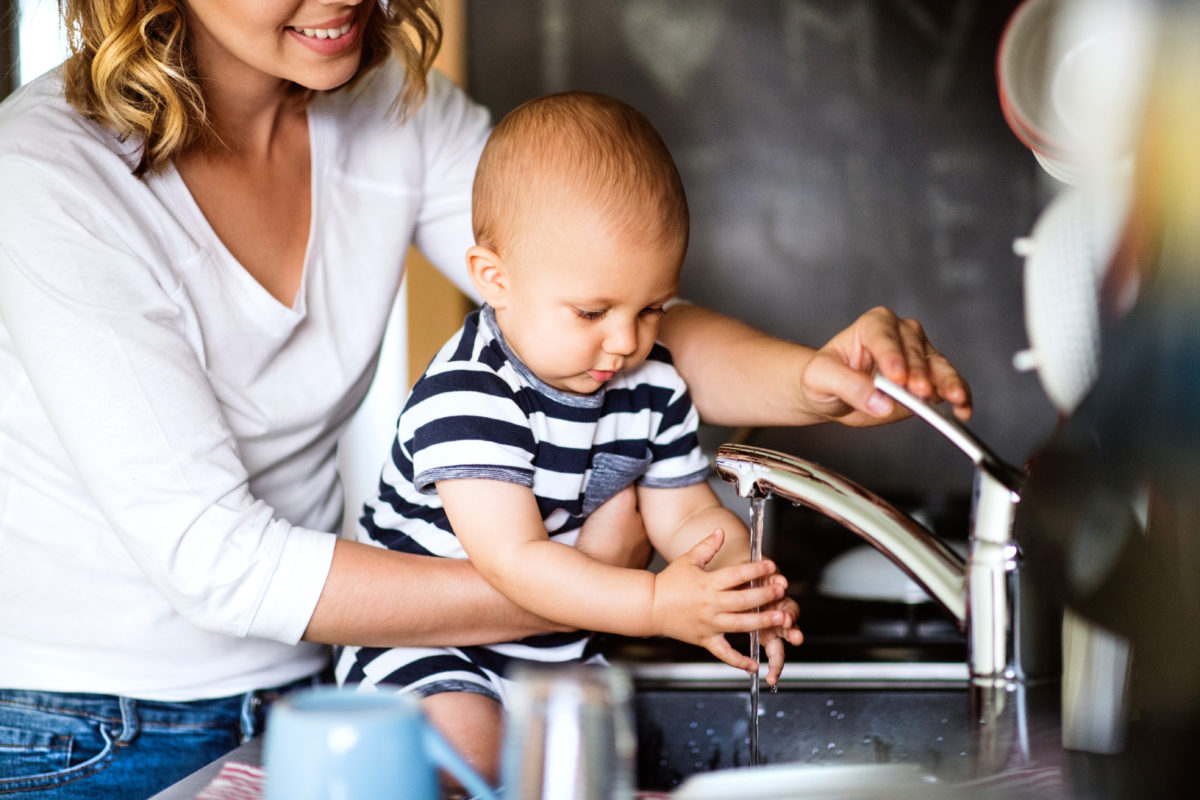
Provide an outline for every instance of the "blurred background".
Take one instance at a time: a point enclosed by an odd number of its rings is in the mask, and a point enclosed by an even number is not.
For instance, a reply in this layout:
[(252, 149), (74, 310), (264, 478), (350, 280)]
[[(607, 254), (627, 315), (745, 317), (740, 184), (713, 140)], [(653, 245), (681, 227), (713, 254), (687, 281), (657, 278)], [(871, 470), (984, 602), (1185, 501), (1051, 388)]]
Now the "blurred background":
[[(688, 193), (694, 223), (681, 295), (782, 337), (818, 346), (875, 304), (917, 319), (973, 386), (977, 412), (968, 426), (1003, 459), (1028, 471), (1016, 528), (1025, 564), (1068, 614), (1064, 699), (1078, 683), (1080, 703), (1064, 707), (1065, 731), (1082, 728), (1073, 713), (1108, 707), (1112, 719), (1067, 746), (1084, 752), (1120, 753), (1129, 722), (1140, 726), (1115, 774), (1086, 763), (1098, 796), (1168, 796), (1143, 789), (1152, 773), (1195, 786), (1190, 765), (1200, 734), (1200, 505), (1194, 488), (1200, 481), (1200, 268), (1200, 9), (1187, 0), (440, 0), (448, 34), (438, 65), (499, 117), (530, 97), (571, 88), (617, 95), (647, 114), (674, 153)], [(949, 539), (965, 538), (972, 471), (963, 454), (919, 419), (883, 428), (703, 429), (707, 449), (733, 438), (819, 462), (906, 509)], [(365, 453), (346, 447), (349, 517), (374, 483), (405, 388), (462, 318), (468, 304), (414, 254), (397, 308), (408, 307), (408, 329), (390, 328), (373, 390), (346, 439), (366, 444)], [(796, 510), (771, 508), (767, 522), (776, 529), (805, 528), (768, 546), (802, 597), (840, 628), (804, 619), (812, 652), (822, 636), (845, 642), (848, 630), (951, 649), (897, 650), (898, 657), (962, 661), (963, 641), (938, 610), (918, 617), (909, 599), (834, 614), (832, 605), (814, 605), (819, 568), (856, 542), (828, 519), (795, 519)], [(0, 0), (0, 98), (57, 63), (62, 53), (55, 0)], [(876, 589), (884, 579), (874, 572), (854, 576), (853, 586)], [(1108, 683), (1088, 682), (1108, 666)]]
[[(1011, 357), (1025, 347), (1020, 262), (1012, 240), (1027, 234), (1054, 184), (1007, 127), (996, 95), (996, 48), (1017, 0), (504, 0), (442, 0), (450, 32), (441, 65), (498, 117), (529, 97), (571, 87), (619, 96), (647, 114), (671, 147), (683, 176), (693, 215), (693, 232), (682, 287), (683, 296), (783, 337), (818, 346), (870, 307), (881, 303), (922, 322), (935, 343), (965, 373), (976, 393), (977, 413), (970, 426), (1003, 457), (1020, 465), (1055, 425), (1056, 415), (1033, 374), (1014, 371)], [(881, 430), (853, 431), (837, 426), (746, 431), (706, 428), (704, 444), (711, 449), (733, 435), (821, 462), (887, 496), (963, 496), (970, 490), (971, 470), (958, 452), (915, 420)], [(0, 0), (0, 96), (58, 63), (62, 50), (55, 0)], [(413, 318), (405, 371), (410, 378), (460, 320), (465, 306), (419, 266), (412, 272), (408, 302)]]
[[(1055, 186), (1007, 127), (997, 98), (996, 50), (1016, 0), (622, 0), (467, 0), (467, 87), (498, 116), (534, 95), (572, 88), (612, 93), (645, 112), (675, 155), (688, 193), (694, 226), (680, 294), (774, 334), (817, 347), (874, 304), (921, 320), (932, 340), (970, 379), (978, 404), (971, 427), (1002, 456), (1020, 465), (1057, 419), (1034, 375), (1015, 372), (1011, 357), (1025, 347), (1020, 260), (1013, 252), (1013, 239), (1025, 235)], [(966, 493), (972, 474), (963, 456), (915, 420), (886, 429), (853, 432), (837, 426), (749, 431), (750, 443), (803, 455), (887, 495)], [(710, 429), (705, 434), (713, 448), (734, 432)]]

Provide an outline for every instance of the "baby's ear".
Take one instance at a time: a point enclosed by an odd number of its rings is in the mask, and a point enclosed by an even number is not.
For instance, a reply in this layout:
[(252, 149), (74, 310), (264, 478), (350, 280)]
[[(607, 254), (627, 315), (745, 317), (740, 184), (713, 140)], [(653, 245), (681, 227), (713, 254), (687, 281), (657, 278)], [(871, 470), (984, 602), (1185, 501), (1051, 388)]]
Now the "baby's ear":
[(495, 309), (503, 308), (507, 300), (509, 288), (509, 273), (503, 261), (498, 254), (487, 248), (477, 245), (468, 249), (466, 256), (468, 273), (474, 285), (486, 302)]

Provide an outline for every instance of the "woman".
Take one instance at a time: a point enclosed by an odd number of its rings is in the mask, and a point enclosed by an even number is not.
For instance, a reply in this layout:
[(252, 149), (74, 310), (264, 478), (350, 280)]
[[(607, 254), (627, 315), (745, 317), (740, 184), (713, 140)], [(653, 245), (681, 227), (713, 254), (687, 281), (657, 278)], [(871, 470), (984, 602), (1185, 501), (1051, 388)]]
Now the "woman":
[[(63, 0), (74, 52), (64, 67), (20, 90), (0, 106), (0, 514), (0, 791), (31, 797), (144, 797), (255, 734), (264, 702), (323, 669), (326, 643), (449, 645), (498, 641), (554, 628), (507, 603), (462, 561), (422, 559), (337, 539), (342, 499), (334, 464), (337, 438), (367, 388), (410, 241), (459, 284), (465, 283), (471, 174), (489, 125), (486, 113), (429, 70), (441, 31), (429, 2), (352, 0)], [(971, 412), (967, 386), (912, 322), (873, 309), (818, 352), (773, 339), (703, 309), (679, 305), (663, 321), (662, 332), (708, 421), (740, 424), (879, 423), (901, 415), (870, 383), (875, 368), (925, 397), (948, 399), (960, 417)], [(613, 504), (602, 524), (625, 532), (617, 541), (585, 536), (585, 547), (612, 563), (635, 563), (639, 539), (636, 512)], [(749, 610), (776, 596), (770, 583), (730, 613), (730, 631), (778, 624), (791, 609)], [(768, 574), (765, 566), (747, 566), (746, 578)]]

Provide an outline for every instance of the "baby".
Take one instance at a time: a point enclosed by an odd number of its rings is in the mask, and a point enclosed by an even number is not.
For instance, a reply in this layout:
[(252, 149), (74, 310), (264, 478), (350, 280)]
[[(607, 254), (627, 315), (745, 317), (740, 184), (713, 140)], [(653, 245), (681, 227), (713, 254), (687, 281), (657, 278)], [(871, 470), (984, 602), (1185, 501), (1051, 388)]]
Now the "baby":
[[(760, 628), (773, 685), (783, 665), (783, 641), (800, 644), (793, 602), (783, 597), (785, 582), (771, 564), (750, 565), (748, 531), (737, 516), (723, 508), (708, 484), (709, 465), (697, 443), (698, 416), (666, 350), (655, 339), (665, 305), (676, 295), (690, 222), (681, 179), (663, 142), (643, 115), (612, 97), (568, 92), (529, 101), (502, 119), (484, 149), (475, 178), (473, 201), (474, 246), (466, 252), (470, 277), (486, 303), (437, 354), (406, 400), (377, 500), (365, 508), (358, 535), (366, 542), (408, 552), (469, 559), (494, 587), (518, 605), (566, 627), (641, 637), (662, 635), (699, 645), (736, 668), (757, 671), (757, 661), (732, 649), (723, 634)], [(402, 688), (420, 695), (429, 718), (486, 776), (495, 781), (507, 669), (517, 660), (561, 662), (586, 659), (587, 632), (533, 636), (516, 642), (461, 648), (344, 648), (337, 661), (337, 680), (370, 689)], [(594, 560), (572, 546), (587, 515), (622, 492), (632, 492), (649, 541), (670, 564), (660, 572), (614, 567)]]

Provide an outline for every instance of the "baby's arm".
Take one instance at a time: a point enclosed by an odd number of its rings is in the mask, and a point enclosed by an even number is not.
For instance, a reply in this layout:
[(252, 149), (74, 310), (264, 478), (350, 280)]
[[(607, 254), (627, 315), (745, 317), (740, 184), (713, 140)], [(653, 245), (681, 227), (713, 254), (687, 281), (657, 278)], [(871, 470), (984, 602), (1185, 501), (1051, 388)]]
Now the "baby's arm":
[(725, 643), (723, 634), (786, 624), (786, 615), (777, 609), (755, 612), (758, 606), (769, 606), (782, 597), (783, 588), (771, 580), (756, 588), (743, 588), (747, 582), (772, 575), (775, 566), (769, 562), (739, 565), (713, 571), (705, 569), (724, 536), (700, 543), (657, 575), (646, 570), (619, 568), (598, 562), (574, 548), (549, 539), (534, 496), (530, 488), (498, 480), (460, 479), (437, 482), (437, 488), (451, 525), (475, 567), (496, 589), (527, 610), (566, 625), (639, 637), (665, 635), (705, 647), (731, 665), (750, 671), (757, 666), (750, 657), (737, 653)]
[(725, 543), (709, 568), (717, 568), (748, 561), (750, 557), (749, 531), (739, 517), (721, 504), (720, 500), (706, 482), (699, 482), (685, 487), (657, 488), (638, 487), (638, 504), (650, 543), (663, 558), (670, 562), (689, 549), (716, 528), (725, 530)]
[[(662, 556), (669, 560), (690, 548), (716, 528), (722, 528), (725, 534), (725, 544), (709, 565), (710, 569), (743, 563), (750, 558), (749, 532), (738, 516), (723, 506), (708, 484), (701, 482), (686, 487), (672, 488), (656, 488), (638, 487), (638, 501), (648, 538)], [(783, 641), (799, 646), (803, 639), (802, 633), (795, 626), (798, 608), (794, 601), (783, 597), (772, 607), (785, 613), (785, 624), (762, 629), (760, 633), (760, 644), (767, 653), (769, 666), (767, 678), (769, 684), (775, 685), (783, 666)], [(786, 588), (786, 579), (776, 573), (768, 579)]]

